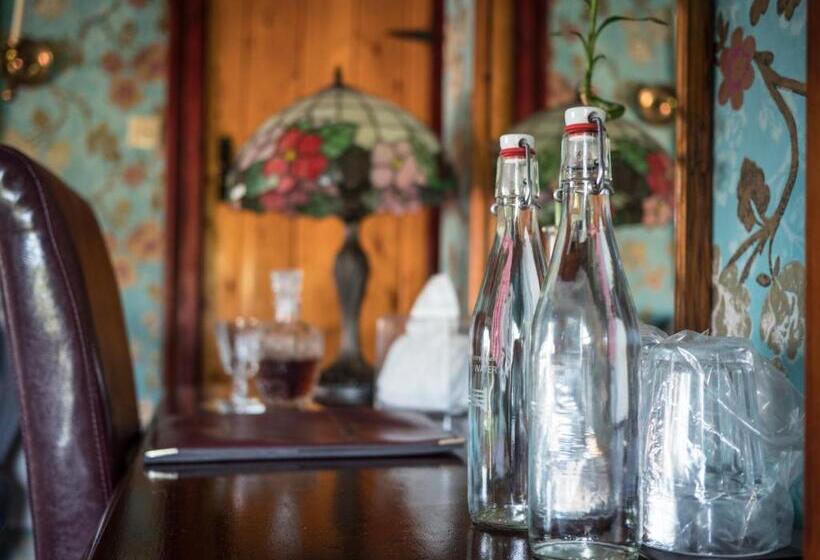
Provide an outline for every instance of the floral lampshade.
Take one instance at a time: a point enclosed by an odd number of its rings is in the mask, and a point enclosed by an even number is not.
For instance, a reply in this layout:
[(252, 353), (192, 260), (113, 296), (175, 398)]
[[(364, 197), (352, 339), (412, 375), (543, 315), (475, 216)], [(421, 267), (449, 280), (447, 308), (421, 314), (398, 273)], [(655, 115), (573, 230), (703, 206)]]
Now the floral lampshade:
[[(649, 226), (663, 225), (671, 222), (674, 194), (673, 162), (666, 150), (637, 124), (622, 119), (605, 124), (611, 142), (613, 179), (616, 187), (612, 197), (613, 221), (617, 225), (642, 223)], [(514, 126), (512, 130), (533, 135), (536, 141), (543, 212), (541, 224), (553, 224), (553, 193), (556, 187), (561, 157), (560, 149), (563, 132), (563, 108), (536, 113)]]
[(356, 220), (372, 212), (402, 213), (441, 202), (450, 187), (440, 145), (432, 132), (422, 123), (400, 107), (342, 84), (338, 76), (335, 84), (295, 103), (269, 118), (254, 134), (239, 152), (235, 165), (227, 179), (228, 198), (243, 208), (321, 217), (337, 214), (346, 220)]

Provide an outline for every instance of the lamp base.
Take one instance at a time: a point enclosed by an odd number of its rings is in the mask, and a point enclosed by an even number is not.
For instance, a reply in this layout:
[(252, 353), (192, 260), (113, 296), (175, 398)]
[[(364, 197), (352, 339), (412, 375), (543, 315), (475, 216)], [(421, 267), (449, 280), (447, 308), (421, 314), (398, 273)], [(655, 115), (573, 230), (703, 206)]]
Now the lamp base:
[(332, 406), (371, 406), (373, 399), (373, 392), (374, 370), (361, 356), (341, 356), (336, 361), (323, 371), (314, 395), (315, 400), (322, 404)]

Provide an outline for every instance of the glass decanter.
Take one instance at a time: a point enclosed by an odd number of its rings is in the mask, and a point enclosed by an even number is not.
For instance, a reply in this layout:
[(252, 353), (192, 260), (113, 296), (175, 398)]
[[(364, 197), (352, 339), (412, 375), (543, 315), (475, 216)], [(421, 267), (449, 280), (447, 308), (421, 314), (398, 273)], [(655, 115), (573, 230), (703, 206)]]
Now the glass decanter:
[(533, 201), (537, 198), (538, 181), (533, 139), (530, 135), (509, 134), (501, 137), (501, 151), (497, 166), (494, 212), (497, 218), (496, 233), (487, 262), (487, 266), (473, 314), (470, 333), (472, 359), (469, 380), (468, 499), (471, 519), (479, 528), (526, 531), (527, 506), (527, 434), (524, 391), (524, 368), (527, 361), (530, 327), (546, 269), (542, 243)]
[(272, 270), (270, 277), (274, 300), (275, 318), (273, 322), (261, 325), (262, 332), (259, 370), (256, 376), (256, 385), (263, 400), (272, 405), (292, 405), (301, 406), (309, 404), (318, 378), (318, 365), (324, 350), (322, 333), (316, 328), (301, 321), (299, 316), (300, 310), (303, 273), (297, 269)]
[(566, 111), (558, 198), (562, 204), (562, 217), (546, 280), (533, 323), (532, 367), (528, 371), (528, 398), (530, 406), (529, 455), (529, 538), (531, 551), (536, 558), (632, 559), (637, 557), (638, 504), (637, 431), (638, 370), (640, 351), (640, 337), (635, 309), (613, 232), (609, 199), (612, 192), (609, 146), (604, 126), (605, 115), (598, 108), (578, 107)]

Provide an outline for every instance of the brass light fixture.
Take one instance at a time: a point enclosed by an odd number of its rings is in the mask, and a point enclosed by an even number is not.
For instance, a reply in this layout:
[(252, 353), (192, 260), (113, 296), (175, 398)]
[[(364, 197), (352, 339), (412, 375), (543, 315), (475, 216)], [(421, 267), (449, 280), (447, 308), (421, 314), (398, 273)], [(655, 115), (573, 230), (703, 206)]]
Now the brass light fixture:
[(20, 38), (25, 0), (15, 0), (10, 30), (6, 44), (2, 51), (2, 64), (0, 70), (4, 79), (4, 84), (0, 94), (0, 100), (9, 101), (13, 99), (16, 89), (21, 85), (31, 86), (45, 82), (53, 72), (54, 64), (54, 50), (48, 42)]
[(635, 89), (634, 102), (638, 114), (643, 121), (653, 124), (666, 124), (671, 122), (674, 118), (677, 107), (677, 101), (675, 92), (673, 88), (667, 86), (651, 85), (640, 85)]

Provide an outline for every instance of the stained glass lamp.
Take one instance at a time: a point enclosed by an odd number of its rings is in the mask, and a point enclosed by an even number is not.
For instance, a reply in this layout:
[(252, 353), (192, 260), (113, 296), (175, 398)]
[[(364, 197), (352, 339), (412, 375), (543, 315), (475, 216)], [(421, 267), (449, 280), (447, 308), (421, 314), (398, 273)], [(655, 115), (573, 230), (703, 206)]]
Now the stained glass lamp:
[(299, 100), (264, 122), (241, 149), (227, 180), (227, 196), (236, 206), (257, 211), (307, 215), (315, 217), (338, 216), (345, 223), (345, 240), (336, 258), (334, 273), (342, 314), (341, 348), (337, 359), (322, 374), (315, 398), (329, 404), (363, 404), (372, 400), (373, 370), (361, 353), (359, 330), (360, 310), (369, 272), (368, 260), (359, 242), (359, 224), (364, 217), (375, 212), (405, 213), (440, 203), (452, 186), (437, 138), (425, 125), (398, 106), (345, 85), (337, 69), (335, 83), (311, 96)]

